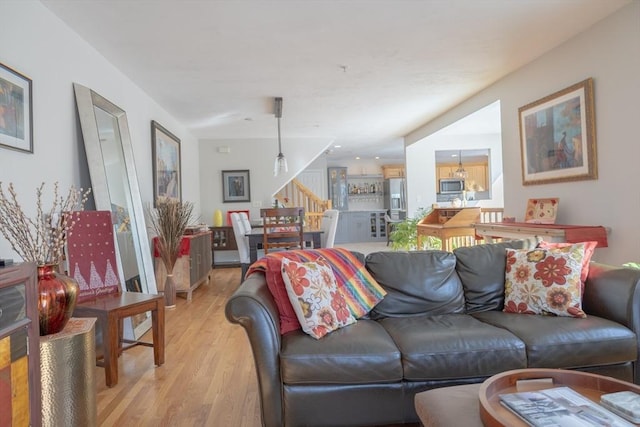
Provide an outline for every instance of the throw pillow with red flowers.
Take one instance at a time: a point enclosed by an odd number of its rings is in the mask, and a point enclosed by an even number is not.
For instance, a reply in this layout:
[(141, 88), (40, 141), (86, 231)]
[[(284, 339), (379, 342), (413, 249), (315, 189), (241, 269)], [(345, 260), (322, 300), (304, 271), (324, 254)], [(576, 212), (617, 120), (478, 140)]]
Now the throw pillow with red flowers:
[(327, 334), (339, 328), (346, 326), (355, 322), (355, 318), (349, 309), (345, 298), (338, 286), (332, 269), (324, 259), (321, 257), (314, 261), (304, 262), (294, 261), (283, 257), (281, 271), (289, 299), (304, 332), (317, 339), (321, 338)]
[(583, 259), (585, 255), (585, 244), (577, 244), (568, 248), (556, 249), (546, 249), (522, 250), (506, 249), (507, 267), (505, 271), (505, 300), (504, 311), (514, 313), (540, 314), (576, 317), (587, 317), (581, 307), (582, 297), (582, 288), (580, 278)]

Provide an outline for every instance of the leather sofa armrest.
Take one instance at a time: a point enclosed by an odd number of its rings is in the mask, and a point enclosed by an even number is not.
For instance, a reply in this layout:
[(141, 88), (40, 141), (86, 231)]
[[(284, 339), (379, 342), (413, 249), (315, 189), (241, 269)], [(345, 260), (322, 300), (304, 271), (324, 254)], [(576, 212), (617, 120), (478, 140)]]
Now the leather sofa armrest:
[(585, 284), (585, 290), (583, 298), (583, 308), (587, 314), (591, 314), (612, 320), (624, 325), (635, 332), (640, 332), (640, 270), (613, 266), (595, 263), (591, 263), (588, 277)]
[(267, 287), (264, 275), (258, 273), (252, 275), (244, 281), (227, 302), (225, 312), (227, 319), (232, 323), (239, 324), (244, 328), (247, 335), (252, 349), (260, 393), (262, 422), (264, 426), (282, 426), (282, 396), (283, 392), (280, 372), (279, 357), (281, 345), (281, 336), (279, 330), (279, 312), (271, 294)]
[[(595, 263), (591, 263), (588, 277), (585, 286), (585, 290), (583, 298), (583, 308), (586, 313), (605, 318), (619, 323), (629, 328), (639, 337), (640, 333), (640, 270), (613, 266)], [(640, 359), (634, 363), (634, 382), (640, 385)], [(640, 338), (637, 343), (638, 351), (638, 357), (640, 357)]]

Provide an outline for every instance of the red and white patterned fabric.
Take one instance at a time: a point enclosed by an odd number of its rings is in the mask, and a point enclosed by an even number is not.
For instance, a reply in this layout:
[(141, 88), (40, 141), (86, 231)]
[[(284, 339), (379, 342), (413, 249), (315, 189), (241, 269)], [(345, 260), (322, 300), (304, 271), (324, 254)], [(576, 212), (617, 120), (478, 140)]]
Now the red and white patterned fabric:
[(94, 296), (118, 292), (120, 287), (120, 280), (118, 276), (116, 259), (112, 217), (110, 211), (77, 211), (69, 213), (73, 226), (67, 238), (67, 257), (69, 268), (69, 275), (78, 282), (80, 290), (78, 298), (79, 301), (86, 300)]

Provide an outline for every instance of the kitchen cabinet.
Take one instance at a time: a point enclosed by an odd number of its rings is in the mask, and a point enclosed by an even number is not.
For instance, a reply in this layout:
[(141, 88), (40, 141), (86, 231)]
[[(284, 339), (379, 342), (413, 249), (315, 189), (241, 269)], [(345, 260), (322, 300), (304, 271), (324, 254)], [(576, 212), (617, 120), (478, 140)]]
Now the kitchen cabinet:
[(348, 210), (348, 190), (347, 167), (330, 167), (327, 169), (328, 175), (328, 198), (332, 203), (332, 208), (342, 211)]
[[(465, 178), (465, 183), (467, 190), (480, 191), (486, 191), (488, 188), (488, 165), (485, 163), (479, 163), (477, 164), (469, 163), (467, 164), (463, 164), (463, 167), (467, 173), (467, 178)], [(456, 162), (451, 164), (438, 164), (436, 168), (436, 192), (438, 192), (440, 179), (453, 178), (455, 177), (455, 173), (459, 166)]]
[(387, 235), (385, 213), (382, 209), (377, 211), (355, 211), (341, 212), (339, 218), (336, 233), (335, 243), (348, 243), (365, 242), (386, 241)]
[(401, 178), (405, 177), (405, 166), (400, 164), (396, 165), (382, 165), (383, 175), (383, 179), (396, 178)]
[[(173, 272), (174, 281), (176, 285), (176, 292), (185, 294), (188, 301), (192, 299), (192, 292), (199, 286), (209, 280), (209, 274), (212, 263), (211, 238), (212, 233), (208, 231), (190, 235), (184, 235), (181, 247), (181, 255), (177, 260)], [(163, 263), (159, 258), (155, 258), (156, 283), (159, 291), (163, 291), (166, 278), (166, 270)]]
[(0, 426), (41, 426), (41, 372), (40, 367), (38, 303), (36, 291), (37, 287), (36, 266), (32, 263), (22, 263), (0, 268), (0, 370), (1, 374), (0, 379)]

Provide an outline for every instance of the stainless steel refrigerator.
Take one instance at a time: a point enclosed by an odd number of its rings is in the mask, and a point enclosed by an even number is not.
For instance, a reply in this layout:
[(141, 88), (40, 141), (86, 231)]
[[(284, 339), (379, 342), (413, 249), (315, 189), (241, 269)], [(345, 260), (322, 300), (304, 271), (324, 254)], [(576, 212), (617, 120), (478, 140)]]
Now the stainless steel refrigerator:
[(391, 178), (385, 180), (383, 185), (384, 189), (384, 207), (389, 213), (391, 219), (398, 220), (406, 219), (406, 193), (405, 178)]

